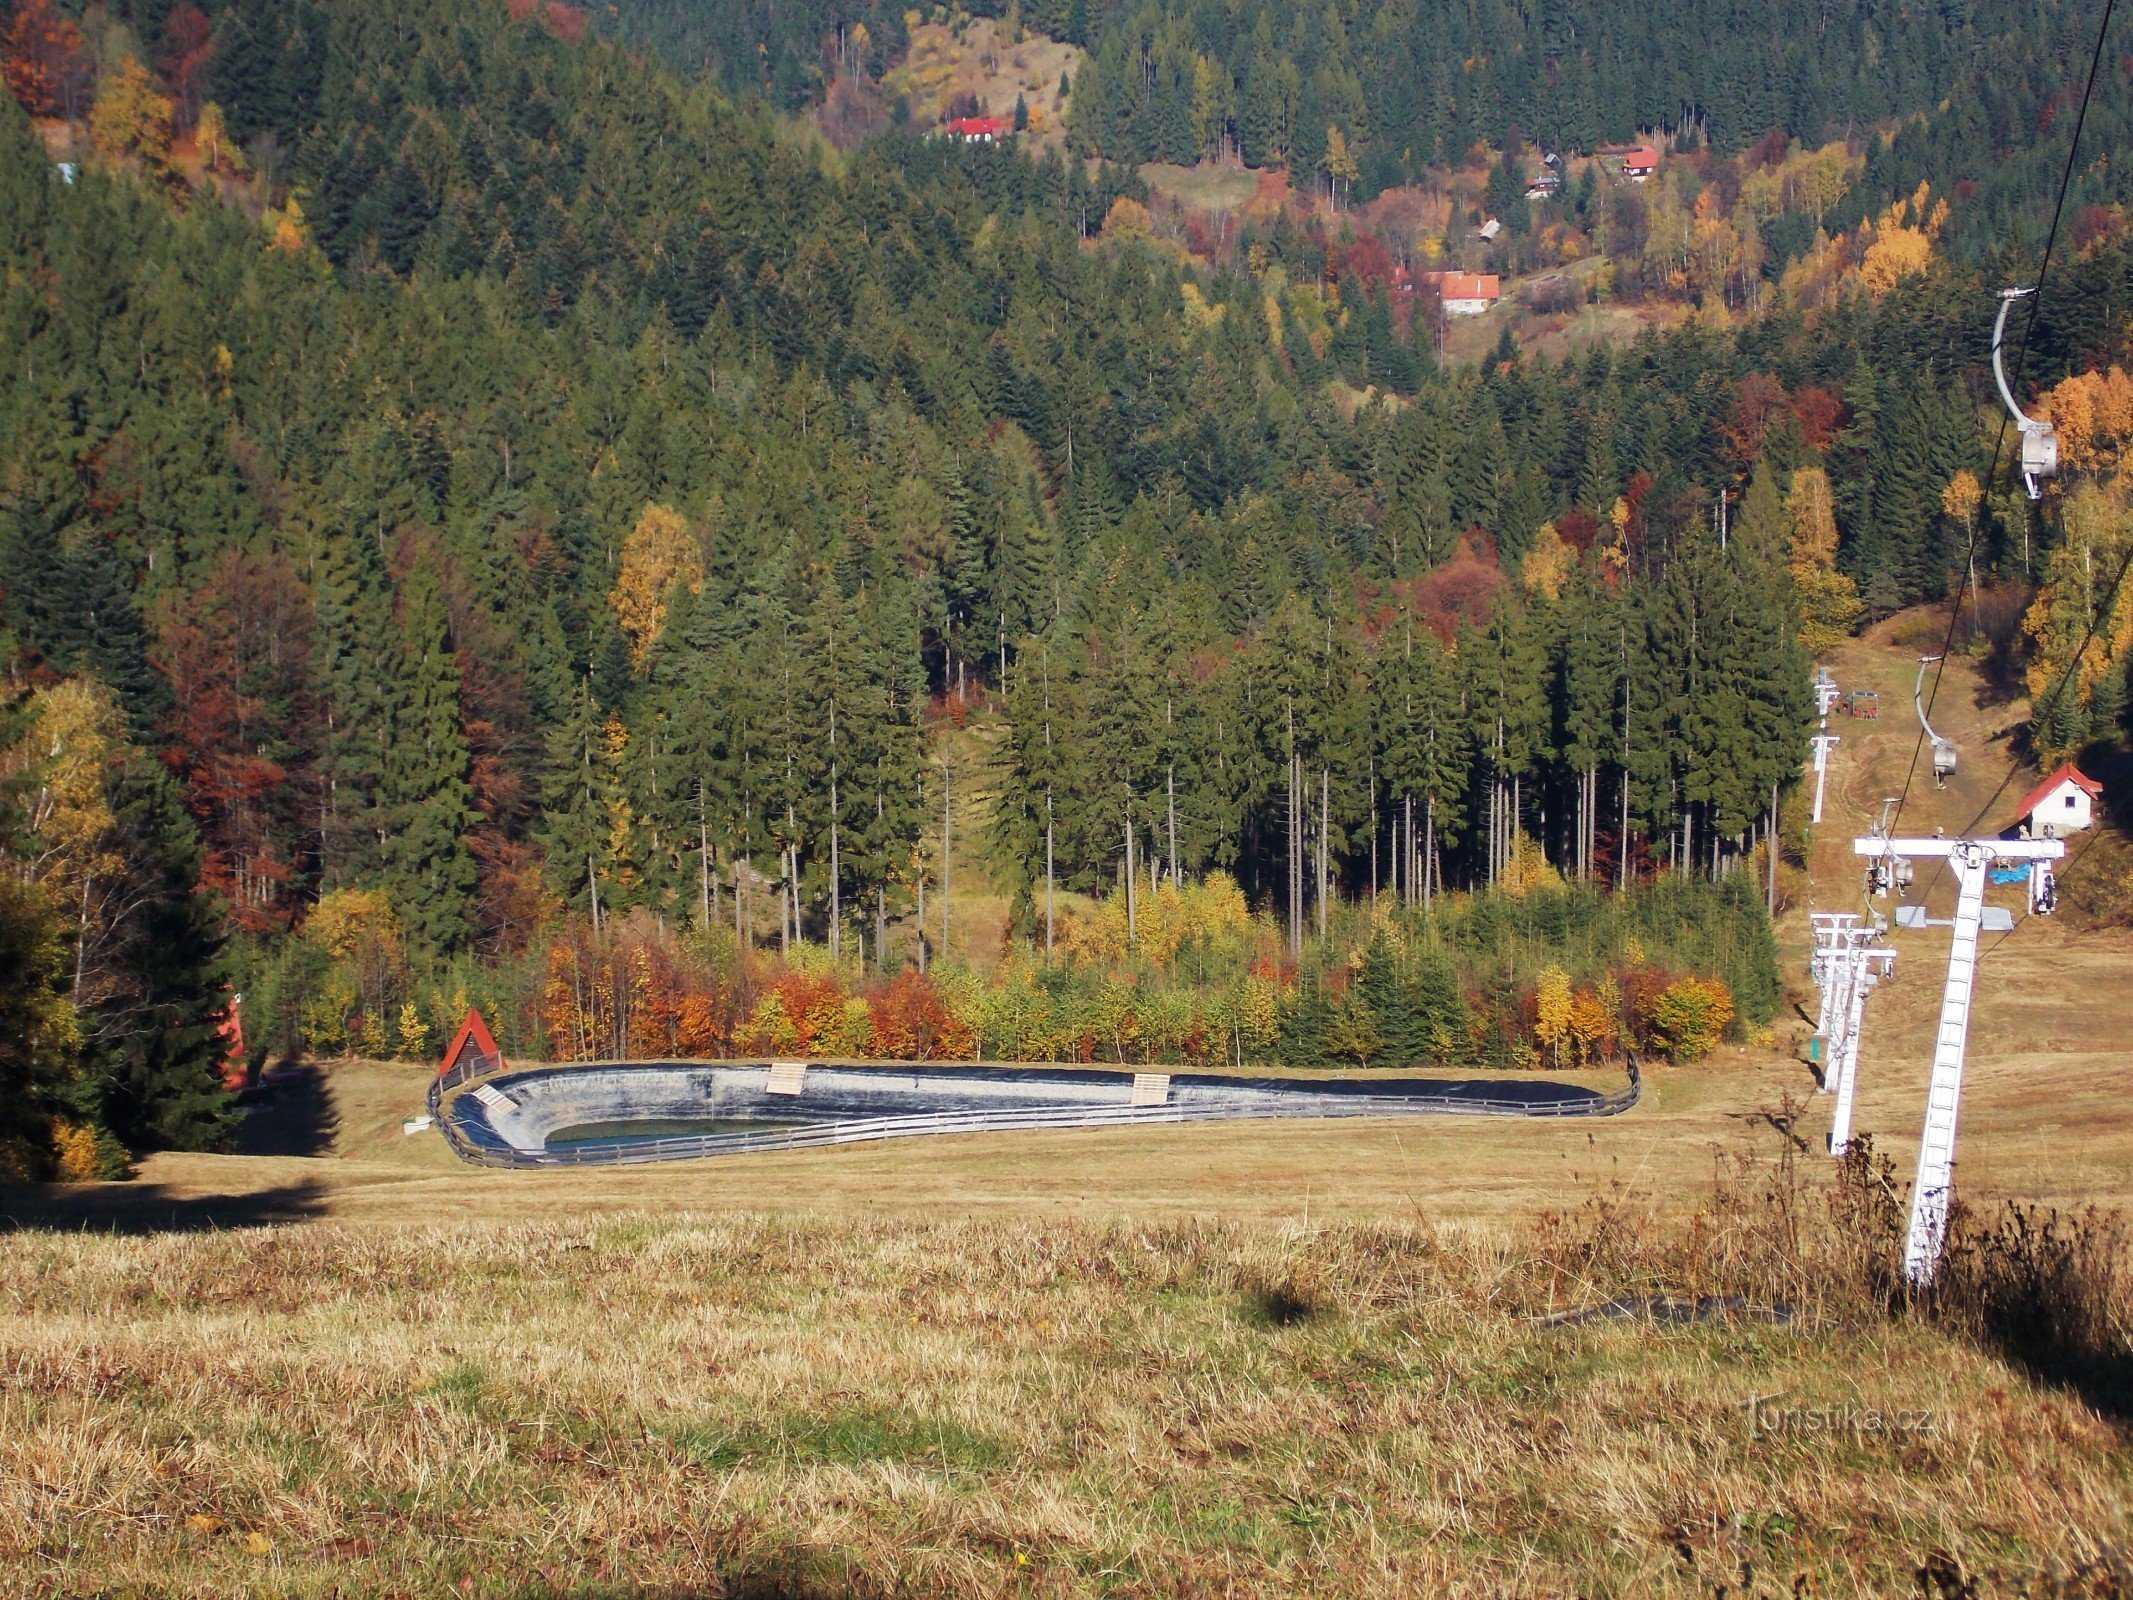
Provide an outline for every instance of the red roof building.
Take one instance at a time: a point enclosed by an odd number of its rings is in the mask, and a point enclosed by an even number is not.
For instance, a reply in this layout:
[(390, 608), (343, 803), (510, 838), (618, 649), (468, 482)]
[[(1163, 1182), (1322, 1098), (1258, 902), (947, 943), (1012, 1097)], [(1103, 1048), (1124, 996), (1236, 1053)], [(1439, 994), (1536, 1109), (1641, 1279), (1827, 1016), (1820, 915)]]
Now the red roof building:
[(1654, 174), (1659, 163), (1659, 156), (1656, 148), (1648, 144), (1641, 144), (1624, 153), (1622, 157), (1622, 172), (1634, 181), (1644, 181)]
[(1495, 274), (1472, 273), (1453, 270), (1428, 270), (1417, 275), (1419, 284), (1437, 292), (1447, 313), (1453, 315), (1479, 315), (1490, 309), (1500, 299), (1500, 276)]
[(2026, 829), (2032, 837), (2053, 837), (2086, 830), (2094, 824), (2094, 803), (2100, 796), (2103, 784), (2084, 775), (2070, 760), (2051, 773), (2024, 797), (2017, 812), (2016, 827)]
[(942, 131), (950, 137), (966, 142), (995, 143), (1005, 137), (1008, 131), (1007, 125), (1002, 119), (988, 116), (955, 118), (943, 125)]

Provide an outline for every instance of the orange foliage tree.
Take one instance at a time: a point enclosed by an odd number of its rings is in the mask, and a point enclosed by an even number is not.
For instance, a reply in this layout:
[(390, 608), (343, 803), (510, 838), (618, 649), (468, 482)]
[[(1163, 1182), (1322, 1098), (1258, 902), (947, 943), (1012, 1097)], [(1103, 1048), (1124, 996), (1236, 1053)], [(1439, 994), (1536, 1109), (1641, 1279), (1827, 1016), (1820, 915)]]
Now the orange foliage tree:
[(20, 0), (0, 41), (0, 72), (12, 93), (34, 117), (71, 117), (77, 114), (89, 78), (79, 26), (56, 11), (50, 0)]
[(954, 1015), (941, 991), (925, 976), (907, 969), (869, 1001), (871, 1032), (870, 1053), (880, 1058), (917, 1060), (965, 1058), (972, 1052), (973, 1043), (969, 1027)]

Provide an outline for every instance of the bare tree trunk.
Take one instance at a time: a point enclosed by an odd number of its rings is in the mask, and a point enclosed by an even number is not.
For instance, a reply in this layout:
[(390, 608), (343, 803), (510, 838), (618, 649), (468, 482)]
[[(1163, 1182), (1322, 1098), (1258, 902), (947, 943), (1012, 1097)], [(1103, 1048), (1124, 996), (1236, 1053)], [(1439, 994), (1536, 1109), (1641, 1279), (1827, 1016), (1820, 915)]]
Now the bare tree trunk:
[(952, 828), (952, 808), (949, 765), (945, 750), (942, 757), (943, 783), (943, 827), (942, 882), (940, 896), (942, 934), (940, 956), (943, 961), (949, 959), (950, 941), (950, 907)]
[(1047, 789), (1046, 797), (1047, 817), (1045, 838), (1046, 880), (1045, 919), (1045, 946), (1047, 958), (1051, 958), (1054, 948), (1054, 816), (1051, 790)]
[(1137, 874), (1135, 868), (1133, 830), (1130, 817), (1130, 796), (1129, 792), (1128, 812), (1123, 824), (1123, 851), (1122, 866), (1128, 922), (1128, 938), (1129, 948), (1133, 947), (1137, 939)]
[(1319, 831), (1317, 902), (1318, 939), (1322, 948), (1326, 941), (1328, 929), (1329, 864), (1330, 848), (1330, 770), (1322, 766), (1321, 809)]
[(1434, 796), (1425, 799), (1425, 841), (1422, 865), (1423, 879), (1422, 903), (1426, 915), (1432, 904), (1432, 893), (1437, 872), (1437, 841), (1434, 820)]
[(1178, 853), (1174, 763), (1170, 763), (1166, 777), (1168, 814), (1168, 838), (1169, 874), (1173, 888), (1182, 887)]
[[(841, 954), (841, 874), (839, 796), (839, 772), (833, 753), (830, 777), (831, 826), (830, 875), (830, 915), (829, 944), (833, 961)], [(830, 735), (833, 752), (835, 745), (835, 712), (832, 704), (830, 716)]]
[(1625, 891), (1628, 882), (1630, 859), (1630, 782), (1628, 770), (1625, 764), (1620, 781), (1620, 830), (1618, 844), (1617, 888)]

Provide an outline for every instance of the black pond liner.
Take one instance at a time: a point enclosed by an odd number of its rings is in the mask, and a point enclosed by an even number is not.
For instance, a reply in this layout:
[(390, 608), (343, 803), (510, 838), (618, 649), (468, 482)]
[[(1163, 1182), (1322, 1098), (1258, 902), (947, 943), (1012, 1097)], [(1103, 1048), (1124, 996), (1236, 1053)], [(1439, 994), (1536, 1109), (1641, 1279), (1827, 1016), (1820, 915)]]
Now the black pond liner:
[[(808, 1063), (798, 1095), (770, 1092), (770, 1062), (639, 1061), (590, 1063), (513, 1071), (477, 1058), (432, 1082), (427, 1101), (438, 1126), (459, 1156), (472, 1163), (503, 1168), (622, 1164), (804, 1148), (924, 1135), (1253, 1119), (1439, 1115), (1586, 1117), (1616, 1115), (1637, 1103), (1641, 1087), (1633, 1060), (1628, 1088), (1613, 1094), (1541, 1075), (1476, 1079), (1391, 1076), (1303, 1078), (944, 1063)], [(1157, 1103), (1134, 1104), (1137, 1076), (1152, 1097)]]

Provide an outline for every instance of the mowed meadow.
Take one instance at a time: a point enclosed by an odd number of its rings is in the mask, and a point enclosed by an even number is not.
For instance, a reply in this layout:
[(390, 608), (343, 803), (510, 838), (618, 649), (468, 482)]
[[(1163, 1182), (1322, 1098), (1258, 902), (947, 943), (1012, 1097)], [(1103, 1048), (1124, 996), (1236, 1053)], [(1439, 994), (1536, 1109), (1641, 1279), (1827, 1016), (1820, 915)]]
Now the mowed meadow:
[[(11, 1594), (1218, 1595), (1892, 1593), (1930, 1572), (1945, 1592), (2119, 1593), (2129, 1497), (2108, 1342), (2125, 1328), (2114, 1239), (2058, 1222), (2025, 1246), (1982, 1218), (1942, 1301), (1909, 1305), (1884, 1281), (1896, 1217), (1869, 1162), (1811, 1174), (1782, 1162), (1725, 1168), (1687, 1222), (1605, 1199), (1510, 1234), (1420, 1223), (1230, 1222), (655, 1214), (380, 1229), (351, 1224), (139, 1236), (20, 1232), (0, 1241), (0, 1591)], [(2062, 1308), (2056, 1344), (2009, 1309), (2047, 1299)]]

